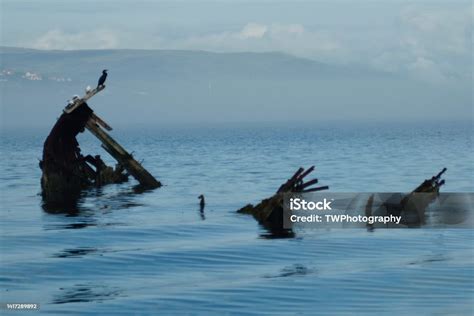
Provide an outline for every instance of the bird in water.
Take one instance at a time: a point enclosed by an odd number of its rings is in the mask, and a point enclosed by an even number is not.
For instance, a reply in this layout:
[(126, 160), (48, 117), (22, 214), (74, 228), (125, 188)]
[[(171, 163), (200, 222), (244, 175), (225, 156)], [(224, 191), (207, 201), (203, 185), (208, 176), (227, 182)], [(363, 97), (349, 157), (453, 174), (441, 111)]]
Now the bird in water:
[(198, 199), (200, 199), (200, 206), (201, 210), (203, 210), (205, 206), (205, 199), (203, 195), (201, 194), (202, 195), (198, 196)]
[(108, 74), (107, 73), (107, 69), (104, 69), (102, 72), (102, 74), (98, 81), (97, 89), (98, 88), (101, 86), (103, 86), (106, 80)]
[(205, 200), (203, 195), (201, 194), (202, 195), (198, 196), (198, 199), (200, 199), (200, 211), (201, 219), (204, 220), (205, 220), (205, 215), (204, 211), (205, 205)]

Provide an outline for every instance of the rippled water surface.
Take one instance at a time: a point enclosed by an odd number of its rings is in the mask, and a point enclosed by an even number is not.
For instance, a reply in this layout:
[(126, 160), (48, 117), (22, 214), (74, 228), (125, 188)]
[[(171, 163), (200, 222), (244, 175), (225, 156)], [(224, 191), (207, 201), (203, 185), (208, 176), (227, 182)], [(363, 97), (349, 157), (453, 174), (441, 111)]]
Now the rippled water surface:
[[(38, 160), (47, 131), (3, 131), (1, 143), (0, 302), (25, 302), (40, 303), (41, 311), (60, 314), (209, 313), (251, 314), (266, 312), (270, 314), (327, 314), (332, 313), (469, 315), (474, 313), (473, 231), (469, 229), (400, 229), (367, 231), (363, 229), (299, 230), (294, 238), (280, 239), (271, 237), (252, 217), (236, 214), (236, 209), (271, 195), (299, 166), (317, 165), (316, 177), (335, 192), (408, 191), (447, 166), (445, 192), (473, 192), (474, 162), (472, 126), (464, 124), (433, 124), (428, 125), (317, 127), (282, 128), (272, 127), (177, 129), (118, 129), (111, 134), (135, 155), (166, 186), (156, 190), (139, 194), (133, 191), (134, 181), (87, 191), (76, 207), (52, 214), (41, 207)], [(86, 133), (79, 138), (84, 153), (100, 152), (106, 158), (97, 141)], [(199, 211), (197, 195), (206, 195), (207, 204), (203, 213)]]

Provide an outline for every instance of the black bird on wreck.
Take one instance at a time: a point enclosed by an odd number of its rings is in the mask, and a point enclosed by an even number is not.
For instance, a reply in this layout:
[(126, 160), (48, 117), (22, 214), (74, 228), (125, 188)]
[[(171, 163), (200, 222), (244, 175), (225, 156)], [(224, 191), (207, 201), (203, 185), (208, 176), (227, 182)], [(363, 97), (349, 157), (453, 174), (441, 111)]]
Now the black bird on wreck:
[(106, 72), (109, 70), (105, 69), (102, 72), (102, 74), (99, 79), (98, 82), (97, 88), (102, 87), (100, 86), (104, 86), (104, 84), (107, 78), (108, 73)]

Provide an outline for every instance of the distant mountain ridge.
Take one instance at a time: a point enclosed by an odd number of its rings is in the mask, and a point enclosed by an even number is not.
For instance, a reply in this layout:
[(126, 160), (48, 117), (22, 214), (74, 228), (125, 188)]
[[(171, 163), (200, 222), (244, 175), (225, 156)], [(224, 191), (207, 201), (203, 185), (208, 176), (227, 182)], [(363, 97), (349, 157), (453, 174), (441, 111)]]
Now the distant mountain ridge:
[(327, 120), (363, 121), (372, 120), (431, 120), (461, 119), (472, 116), (471, 86), (469, 82), (446, 83), (437, 85), (407, 77), (375, 71), (367, 67), (356, 65), (332, 65), (275, 52), (265, 53), (219, 53), (200, 51), (162, 50), (103, 50), (47, 51), (20, 48), (0, 47), (0, 82), (3, 124), (8, 125), (50, 125), (73, 94), (82, 94), (86, 86), (95, 86), (102, 70), (108, 68), (107, 88), (90, 102), (113, 124), (189, 124), (209, 122), (270, 122), (290, 120), (318, 121)]
[(0, 47), (0, 54), (3, 69), (10, 69), (22, 72), (31, 71), (39, 72), (49, 76), (57, 76), (78, 77), (87, 76), (104, 68), (110, 68), (112, 73), (116, 71), (128, 71), (131, 75), (135, 72), (143, 78), (175, 78), (180, 76), (192, 77), (198, 74), (213, 77), (225, 74), (235, 77), (263, 77), (270, 76), (303, 77), (328, 77), (354, 75), (381, 75), (372, 70), (353, 67), (330, 65), (277, 52), (259, 53), (246, 52), (238, 53), (218, 53), (202, 51), (168, 50), (132, 50), (128, 49), (100, 50), (76, 50), (66, 51), (54, 50), (48, 51), (22, 48)]

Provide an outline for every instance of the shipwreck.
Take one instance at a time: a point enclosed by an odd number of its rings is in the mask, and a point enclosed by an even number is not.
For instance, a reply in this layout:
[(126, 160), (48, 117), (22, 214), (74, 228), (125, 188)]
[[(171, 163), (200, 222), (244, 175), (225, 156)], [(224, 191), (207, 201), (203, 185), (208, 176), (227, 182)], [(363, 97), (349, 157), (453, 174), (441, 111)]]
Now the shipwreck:
[[(87, 101), (106, 87), (100, 84), (96, 89), (87, 89), (85, 94), (82, 98), (76, 97), (68, 104), (48, 135), (44, 143), (42, 159), (39, 164), (42, 171), (41, 184), (43, 201), (46, 205), (59, 207), (75, 203), (84, 189), (94, 186), (101, 186), (113, 183), (120, 183), (128, 180), (129, 175), (135, 178), (143, 189), (152, 189), (160, 187), (161, 183), (156, 179), (124, 148), (107, 133), (113, 128), (94, 113), (92, 109), (88, 106)], [(83, 155), (76, 137), (80, 133), (84, 132), (86, 128), (91, 133), (102, 143), (101, 147), (117, 161), (116, 166), (112, 167), (106, 165), (99, 155)]]
[(329, 189), (329, 186), (324, 186), (314, 187), (319, 182), (316, 178), (305, 182), (305, 178), (315, 170), (315, 166), (312, 166), (306, 170), (301, 166), (293, 175), (293, 176), (280, 186), (274, 195), (269, 198), (262, 200), (259, 204), (255, 205), (249, 204), (245, 206), (237, 211), (239, 213), (252, 215), (258, 222), (270, 232), (273, 237), (292, 237), (293, 233), (291, 229), (284, 228), (284, 195), (290, 193), (304, 193), (315, 192)]
[[(373, 205), (374, 199), (374, 195), (371, 195), (368, 200), (365, 209), (365, 215), (368, 216), (383, 214), (381, 215), (390, 215), (401, 216), (401, 224), (410, 227), (418, 227), (425, 224), (426, 209), (438, 198), (440, 192), (440, 188), (445, 184), (445, 180), (441, 179), (442, 175), (447, 171), (447, 168), (443, 168), (438, 174), (428, 179), (424, 180), (421, 184), (408, 194), (404, 195), (399, 193), (395, 194), (390, 194), (384, 198), (384, 201), (380, 207), (374, 209)], [(368, 225), (368, 228), (373, 228), (373, 225)]]
[[(424, 180), (421, 184), (408, 194), (394, 193), (396, 194), (379, 194), (383, 196), (383, 201), (375, 208), (374, 203), (375, 193), (365, 198), (365, 208), (362, 210), (365, 216), (380, 215), (387, 215), (400, 216), (402, 225), (409, 227), (419, 227), (425, 223), (425, 212), (429, 205), (438, 198), (440, 189), (446, 182), (440, 178), (446, 171), (446, 167), (437, 174), (429, 179)], [(236, 212), (251, 215), (270, 233), (270, 237), (290, 237), (294, 236), (293, 227), (288, 228), (284, 225), (285, 221), (285, 217), (289, 216), (288, 208), (285, 204), (285, 196), (300, 196), (306, 193), (321, 191), (330, 188), (327, 186), (311, 187), (318, 183), (318, 178), (305, 182), (304, 178), (314, 170), (314, 165), (308, 169), (300, 168), (295, 172), (291, 178), (281, 185), (275, 194), (255, 205), (249, 204), (245, 206)], [(374, 229), (373, 225), (367, 225), (367, 229)]]

